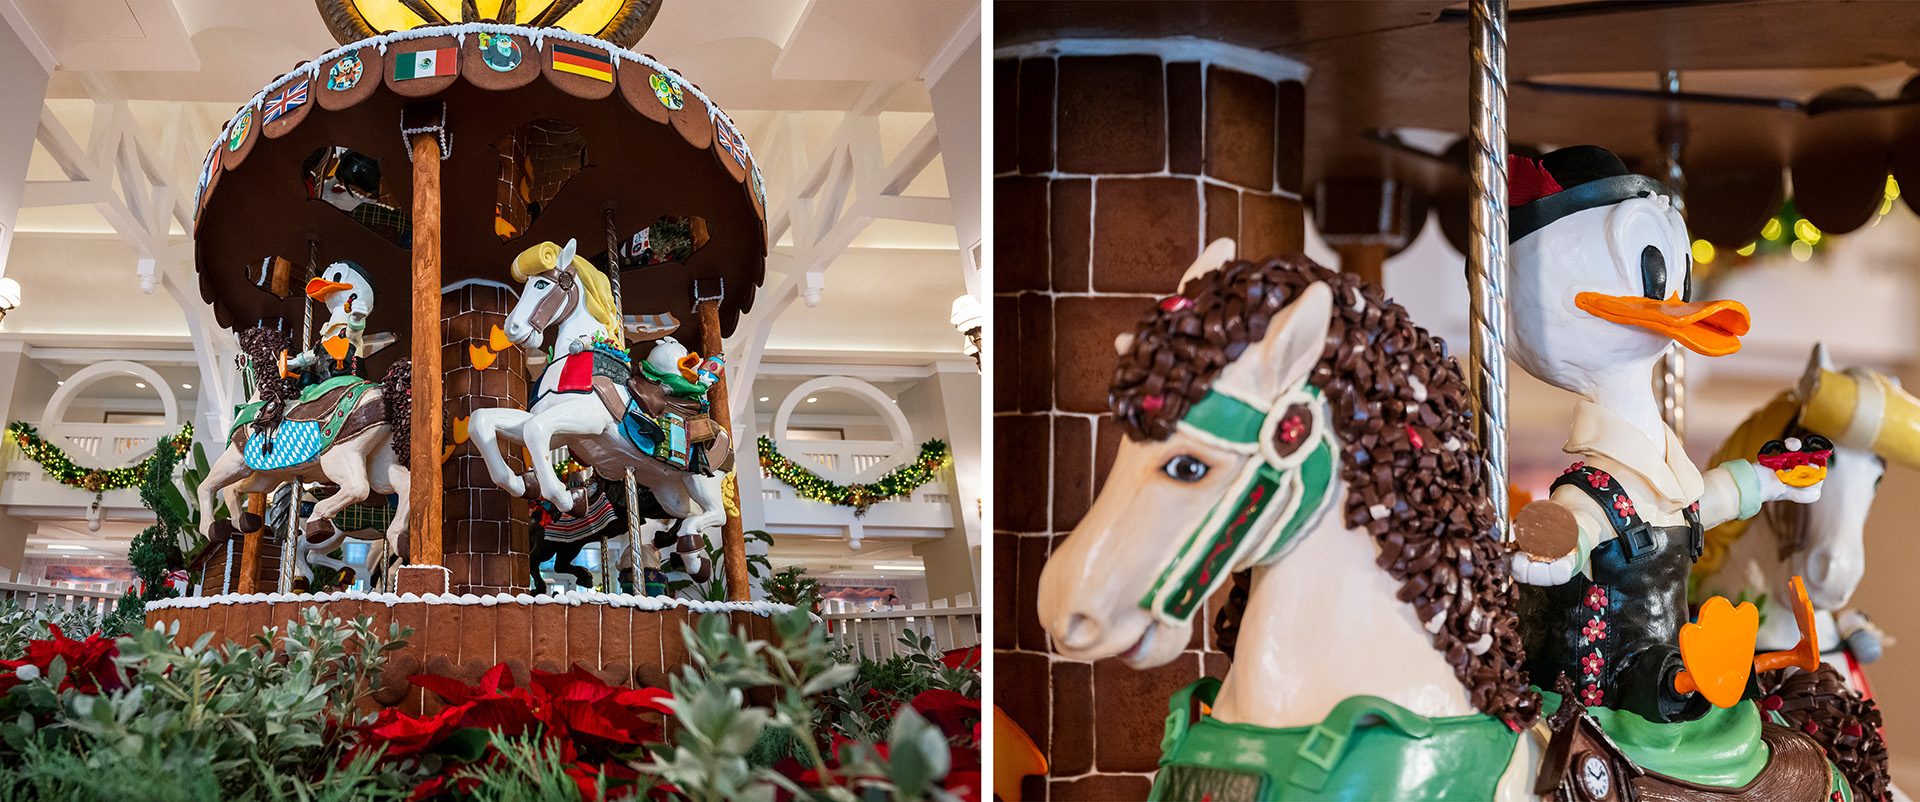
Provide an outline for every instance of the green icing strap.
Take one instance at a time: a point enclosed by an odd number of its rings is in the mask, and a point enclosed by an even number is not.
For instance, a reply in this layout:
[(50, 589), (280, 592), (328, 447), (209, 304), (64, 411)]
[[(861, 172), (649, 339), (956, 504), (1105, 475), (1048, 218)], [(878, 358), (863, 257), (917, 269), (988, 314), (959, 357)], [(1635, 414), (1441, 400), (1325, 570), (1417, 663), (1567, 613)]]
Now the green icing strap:
[(1268, 413), (1243, 400), (1211, 389), (1200, 401), (1192, 406), (1181, 421), (1227, 442), (1239, 444), (1258, 444), (1260, 433)]
[(1167, 754), (1173, 751), (1192, 725), (1192, 702), (1197, 697), (1200, 702), (1211, 706), (1222, 683), (1218, 678), (1204, 677), (1173, 693), (1169, 701), (1169, 712), (1161, 745), (1162, 754)]
[(1325, 503), (1333, 472), (1333, 450), (1329, 441), (1323, 438), (1314, 451), (1302, 465), (1299, 472), (1300, 500), (1294, 514), (1283, 527), (1275, 541), (1260, 558), (1260, 562), (1268, 561), (1281, 554)]
[(1719, 466), (1726, 469), (1738, 488), (1739, 504), (1738, 519), (1743, 520), (1749, 519), (1759, 512), (1763, 499), (1759, 484), (1757, 471), (1762, 469), (1743, 459), (1728, 460)]

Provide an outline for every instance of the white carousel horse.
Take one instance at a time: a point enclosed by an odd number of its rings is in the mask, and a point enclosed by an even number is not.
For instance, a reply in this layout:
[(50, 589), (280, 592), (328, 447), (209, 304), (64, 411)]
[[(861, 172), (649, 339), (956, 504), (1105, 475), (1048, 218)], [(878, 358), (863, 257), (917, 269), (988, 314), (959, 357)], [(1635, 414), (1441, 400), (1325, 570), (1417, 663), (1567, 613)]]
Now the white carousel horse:
[[(1159, 311), (1120, 341), (1121, 363), (1110, 391), (1115, 418), (1127, 433), (1094, 506), (1046, 563), (1039, 590), (1039, 616), (1059, 654), (1080, 661), (1115, 657), (1140, 670), (1167, 663), (1188, 647), (1193, 616), (1239, 571), (1251, 569), (1250, 589), (1230, 595), (1217, 632), (1233, 625), (1234, 658), (1223, 681), (1203, 679), (1173, 698), (1154, 799), (1529, 799), (1592, 767), (1565, 759), (1543, 776), (1542, 698), (1528, 686), (1506, 548), (1494, 538), (1483, 465), (1474, 443), (1464, 380), (1440, 344), (1371, 285), (1296, 257), (1229, 265), (1232, 242), (1210, 245)], [(1791, 798), (1827, 799), (1831, 771), (1817, 744), (1788, 737), (1790, 750), (1768, 752), (1755, 723), (1742, 754), (1764, 756), (1748, 788), (1790, 789)], [(1661, 799), (1711, 799), (1727, 790), (1604, 773), (1633, 763), (1614, 762), (1598, 778), (1658, 789)]]
[[(240, 337), (249, 373), (254, 377), (256, 401), (243, 408), (222, 452), (197, 490), (199, 509), (212, 510), (214, 494), (220, 493), (229, 510), (242, 510), (241, 493), (263, 493), (289, 482), (324, 482), (336, 485), (340, 491), (317, 504), (306, 529), (306, 540), (323, 543), (335, 537), (332, 515), (374, 493), (399, 495), (399, 509), (385, 534), (390, 551), (405, 556), (409, 476), (405, 444), (410, 427), (409, 412), (410, 362), (397, 362), (381, 383), (357, 382), (346, 376), (315, 388), (317, 396), (301, 402), (291, 380), (281, 377), (275, 368), (286, 351), (287, 335), (274, 329), (255, 328)], [(210, 542), (221, 542), (239, 532), (252, 532), (261, 526), (260, 515), (242, 513), (239, 521), (206, 519), (203, 526)]]
[(1757, 648), (1775, 649), (1797, 637), (1792, 615), (1782, 603), (1790, 576), (1803, 576), (1825, 652), (1822, 659), (1834, 666), (1855, 690), (1872, 697), (1860, 665), (1877, 660), (1885, 643), (1883, 634), (1847, 605), (1867, 567), (1864, 526), (1888, 460), (1920, 467), (1920, 439), (1913, 436), (1920, 425), (1920, 401), (1904, 391), (1894, 379), (1861, 367), (1836, 372), (1823, 346), (1815, 345), (1806, 373), (1797, 387), (1782, 393), (1743, 422), (1714, 457), (1713, 464), (1736, 458), (1735, 450), (1753, 453), (1767, 441), (1818, 434), (1833, 442), (1825, 489), (1818, 501), (1804, 505), (1768, 504), (1749, 526), (1727, 524), (1707, 532), (1707, 549), (1695, 567), (1696, 595), (1719, 595), (1757, 601), (1762, 612)]
[[(493, 482), (516, 496), (526, 497), (532, 481), (542, 496), (562, 511), (574, 511), (584, 494), (570, 491), (548, 455), (563, 445), (573, 457), (609, 481), (622, 481), (631, 468), (638, 484), (648, 487), (668, 516), (685, 520), (677, 550), (697, 581), (705, 581), (711, 570), (705, 555), (706, 532), (723, 524), (722, 476), (678, 468), (639, 450), (621, 431), (621, 421), (609, 408), (609, 401), (624, 410), (633, 400), (624, 382), (610, 381), (590, 390), (561, 390), (563, 367), (570, 359), (594, 360), (593, 341), (618, 336), (609, 281), (599, 269), (574, 254), (574, 242), (563, 248), (545, 242), (526, 251), (514, 263), (513, 276), (527, 285), (503, 327), (509, 340), (531, 350), (543, 346), (546, 328), (557, 325), (555, 355), (536, 385), (530, 409), (492, 408), (476, 410), (468, 422), (470, 438), (484, 458)], [(502, 439), (520, 443), (529, 451), (532, 469), (526, 478), (513, 472), (502, 454)], [(725, 472), (730, 455), (729, 434), (722, 430), (708, 451), (714, 470)]]
[[(1073, 660), (1115, 657), (1140, 670), (1164, 664), (1187, 647), (1194, 613), (1238, 570), (1254, 568), (1234, 661), (1211, 704), (1211, 720), (1270, 729), (1311, 727), (1354, 713), (1347, 699), (1383, 699), (1375, 708), (1430, 721), (1471, 716), (1486, 731), (1513, 736), (1504, 721), (1531, 723), (1541, 701), (1525, 684), (1502, 547), (1494, 538), (1459, 372), (1397, 306), (1384, 308), (1378, 290), (1306, 262), (1229, 265), (1234, 244), (1222, 239), (1207, 248), (1182, 282), (1183, 291), (1161, 303), (1162, 316), (1234, 296), (1258, 298), (1264, 309), (1234, 301), (1248, 318), (1222, 315), (1246, 345), (1177, 356), (1166, 330), (1147, 325), (1121, 342), (1122, 366), (1113, 390), (1116, 418), (1129, 430), (1093, 509), (1045, 564), (1038, 610), (1058, 652)], [(1500, 755), (1436, 765), (1416, 779), (1457, 798), (1529, 799), (1537, 760), (1534, 739), (1514, 736)], [(1411, 378), (1385, 396), (1349, 372), (1351, 361)], [(1163, 771), (1156, 798), (1199, 798), (1170, 768)], [(1348, 356), (1346, 348), (1374, 337), (1399, 346), (1391, 357), (1378, 348)], [(1431, 470), (1392, 470), (1401, 458), (1431, 461)], [(1151, 367), (1156, 355), (1179, 364), (1172, 379)], [(1390, 460), (1384, 474), (1354, 460), (1354, 454)], [(1405, 795), (1410, 788), (1366, 788), (1371, 797)], [(1381, 326), (1378, 334), (1360, 331), (1369, 316)], [(1176, 752), (1185, 734), (1169, 732)], [(1339, 359), (1320, 364), (1330, 348)]]
[[(387, 548), (385, 526), (391, 526), (391, 521), (381, 524), (384, 512), (391, 512), (384, 507), (372, 509), (348, 506), (332, 519), (331, 535), (317, 541), (303, 536), (295, 542), (295, 587), (302, 590), (314, 575), (312, 567), (318, 565), (341, 571), (353, 569), (357, 576), (368, 580), (370, 588), (378, 588), (390, 574), (386, 573), (390, 560), (398, 558), (398, 553)], [(368, 542), (368, 550), (363, 559), (355, 562), (329, 556), (334, 550), (342, 547), (349, 540)], [(355, 515), (357, 511), (365, 514)]]

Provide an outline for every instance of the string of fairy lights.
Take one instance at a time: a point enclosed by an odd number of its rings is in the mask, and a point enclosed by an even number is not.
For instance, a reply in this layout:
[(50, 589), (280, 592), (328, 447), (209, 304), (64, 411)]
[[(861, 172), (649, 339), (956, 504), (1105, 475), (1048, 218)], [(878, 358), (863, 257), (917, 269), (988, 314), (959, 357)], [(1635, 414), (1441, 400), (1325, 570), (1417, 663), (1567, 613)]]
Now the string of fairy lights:
[(780, 452), (772, 439), (763, 436), (758, 439), (760, 463), (770, 476), (794, 488), (797, 494), (803, 498), (841, 506), (853, 507), (858, 515), (863, 515), (867, 508), (877, 503), (909, 494), (919, 487), (932, 481), (940, 470), (950, 464), (952, 457), (949, 446), (941, 440), (931, 440), (923, 444), (918, 455), (913, 461), (892, 470), (871, 483), (843, 485), (830, 481), (795, 463)]
[[(136, 487), (143, 483), (152, 463), (161, 454), (158, 447), (154, 453), (135, 465), (109, 469), (86, 468), (75, 463), (63, 449), (42, 439), (34, 427), (26, 422), (16, 421), (7, 425), (6, 432), (26, 456), (40, 465), (51, 478), (63, 484), (95, 492)], [(162, 439), (162, 447), (171, 447), (181, 454), (192, 442), (193, 426), (187, 423), (178, 434)]]

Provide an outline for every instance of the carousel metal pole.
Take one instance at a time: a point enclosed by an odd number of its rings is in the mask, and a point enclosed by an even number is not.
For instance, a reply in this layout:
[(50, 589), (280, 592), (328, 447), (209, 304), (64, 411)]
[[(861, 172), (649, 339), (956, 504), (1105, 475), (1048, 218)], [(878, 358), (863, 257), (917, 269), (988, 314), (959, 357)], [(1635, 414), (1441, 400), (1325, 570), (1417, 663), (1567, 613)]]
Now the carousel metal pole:
[[(627, 349), (621, 289), (621, 267), (617, 251), (618, 239), (615, 226), (614, 210), (610, 207), (605, 210), (606, 237), (609, 279), (613, 296), (615, 325), (614, 338), (623, 352)], [(628, 548), (634, 548), (637, 541), (637, 520), (633, 514), (636, 494), (636, 481), (633, 468), (625, 469), (624, 486), (627, 502), (627, 514), (629, 535)], [(601, 588), (611, 594), (615, 589), (607, 538), (603, 531), (600, 541)]]
[[(1677, 343), (1671, 343), (1656, 371), (1655, 384), (1664, 421), (1683, 443), (1686, 435), (1686, 367), (1685, 350)], [(1663, 148), (1664, 178), (1672, 192), (1674, 208), (1685, 215), (1685, 178), (1681, 161), (1687, 134), (1686, 124), (1675, 104), (1669, 104), (1671, 117), (1663, 122), (1658, 129), (1658, 137)], [(1679, 70), (1667, 70), (1663, 77), (1662, 92), (1675, 95), (1681, 91)]]
[[(290, 483), (292, 487), (288, 517), (282, 545), (280, 569), (276, 589), (282, 593), (291, 593), (295, 581), (296, 543), (294, 539), (299, 531), (298, 520), (300, 497), (303, 493), (300, 480), (296, 480)], [(317, 272), (317, 241), (309, 239), (309, 250), (304, 279), (301, 283), (301, 301), (303, 309), (303, 323), (300, 344), (313, 348), (313, 299), (305, 293), (306, 284), (314, 278)]]
[[(441, 465), (443, 385), (441, 289), (441, 166), (446, 108), (439, 103), (438, 117), (428, 125), (408, 125), (403, 114), (403, 127), (411, 148), (412, 186), (411, 295), (413, 307), (410, 332), (412, 371), (411, 449), (409, 463), (411, 477), (409, 525), (411, 550), (407, 562), (415, 565), (442, 565), (443, 485)], [(408, 112), (424, 104), (413, 104)]]
[(1507, 0), (1471, 0), (1469, 4), (1471, 76), (1469, 90), (1470, 138), (1470, 228), (1467, 267), (1470, 290), (1470, 378), (1476, 407), (1475, 430), (1487, 481), (1487, 496), (1496, 518), (1496, 536), (1504, 540), (1509, 532), (1507, 426), (1507, 381), (1504, 348), (1507, 329), (1507, 300), (1504, 288), (1507, 266), (1508, 224), (1506, 110)]

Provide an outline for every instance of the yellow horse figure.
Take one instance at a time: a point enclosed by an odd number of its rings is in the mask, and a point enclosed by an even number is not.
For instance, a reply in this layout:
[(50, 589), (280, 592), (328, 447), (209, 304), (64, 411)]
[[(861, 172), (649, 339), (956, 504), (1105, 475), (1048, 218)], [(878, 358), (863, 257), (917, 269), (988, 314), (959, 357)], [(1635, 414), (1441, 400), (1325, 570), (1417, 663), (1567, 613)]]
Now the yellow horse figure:
[[(1714, 465), (1753, 454), (1770, 441), (1819, 435), (1833, 442), (1826, 482), (1819, 500), (1809, 504), (1767, 503), (1755, 518), (1723, 524), (1706, 532), (1706, 549), (1692, 572), (1695, 599), (1716, 595), (1758, 602), (1763, 618), (1756, 648), (1763, 651), (1791, 647), (1799, 636), (1786, 602), (1790, 577), (1803, 576), (1821, 642), (1827, 650), (1822, 656), (1866, 696), (1872, 697), (1859, 666), (1877, 659), (1888, 640), (1859, 613), (1846, 607), (1865, 570), (1864, 525), (1887, 461), (1920, 467), (1920, 401), (1902, 389), (1895, 379), (1859, 366), (1836, 371), (1823, 345), (1816, 345), (1798, 386), (1782, 392), (1742, 422), (1711, 460)], [(1771, 537), (1749, 536), (1757, 530)]]

